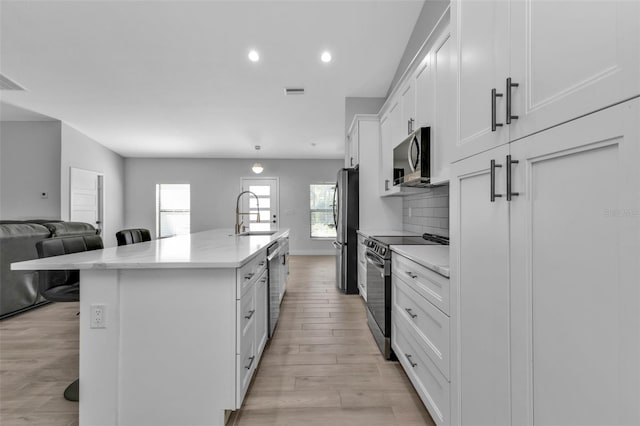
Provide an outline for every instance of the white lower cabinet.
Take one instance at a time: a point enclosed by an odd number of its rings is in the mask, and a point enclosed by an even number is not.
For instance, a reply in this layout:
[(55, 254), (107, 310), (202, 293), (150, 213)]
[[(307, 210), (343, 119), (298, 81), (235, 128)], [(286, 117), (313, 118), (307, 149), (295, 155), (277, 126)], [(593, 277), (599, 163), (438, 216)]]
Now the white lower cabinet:
[[(450, 318), (425, 296), (422, 280), (426, 276), (430, 276), (432, 271), (394, 252), (392, 256), (392, 308), (391, 333), (392, 347), (409, 378), (437, 425), (446, 425), (450, 423)], [(449, 281), (444, 277), (440, 276), (441, 281)], [(449, 285), (444, 286), (448, 294)], [(408, 266), (410, 274), (406, 274)]]
[[(254, 273), (248, 280), (246, 271), (238, 275), (238, 288), (241, 292), (236, 302), (236, 319), (237, 329), (236, 342), (237, 346), (236, 357), (236, 408), (240, 408), (267, 341), (268, 334), (267, 315), (267, 288), (268, 272), (266, 268), (266, 257), (263, 264), (261, 259), (251, 261), (248, 265), (262, 266), (251, 269)], [(239, 269), (247, 269), (246, 265)]]
[(357, 276), (358, 288), (361, 295), (365, 302), (367, 301), (367, 270), (366, 251), (366, 247), (364, 242), (365, 238), (362, 235), (358, 234), (358, 261)]
[[(451, 196), (452, 365), (452, 423), (470, 425), (526, 425), (640, 424), (640, 266), (640, 128), (640, 99), (634, 99), (453, 164)], [(499, 166), (491, 180), (491, 159)], [(491, 201), (492, 181), (498, 197)]]

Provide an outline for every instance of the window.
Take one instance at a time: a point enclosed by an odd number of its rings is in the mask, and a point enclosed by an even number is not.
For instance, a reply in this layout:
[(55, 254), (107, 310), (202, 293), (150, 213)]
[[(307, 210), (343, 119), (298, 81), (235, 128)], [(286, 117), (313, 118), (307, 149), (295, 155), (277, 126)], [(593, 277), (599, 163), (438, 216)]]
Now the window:
[(190, 234), (190, 184), (156, 184), (156, 230), (157, 238), (167, 237), (182, 234)]
[(333, 209), (335, 184), (310, 184), (310, 216), (311, 238), (336, 238), (336, 233), (333, 214)]

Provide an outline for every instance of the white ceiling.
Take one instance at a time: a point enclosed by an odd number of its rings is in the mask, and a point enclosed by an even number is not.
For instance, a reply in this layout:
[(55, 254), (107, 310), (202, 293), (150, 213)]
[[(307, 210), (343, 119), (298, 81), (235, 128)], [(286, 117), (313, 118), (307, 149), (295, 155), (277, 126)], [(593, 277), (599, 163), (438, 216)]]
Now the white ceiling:
[[(107, 1), (1, 1), (0, 6), (0, 72), (25, 87), (27, 91), (1, 91), (2, 102), (62, 120), (123, 156), (152, 157), (255, 157), (254, 145), (261, 145), (260, 158), (339, 158), (344, 152), (344, 97), (384, 97), (423, 5), (423, 0), (341, 1)], [(284, 87), (305, 87), (306, 95), (284, 97)], [(251, 47), (259, 50), (261, 62), (252, 64), (246, 57)], [(318, 57), (324, 49), (331, 50), (333, 62), (323, 64)]]

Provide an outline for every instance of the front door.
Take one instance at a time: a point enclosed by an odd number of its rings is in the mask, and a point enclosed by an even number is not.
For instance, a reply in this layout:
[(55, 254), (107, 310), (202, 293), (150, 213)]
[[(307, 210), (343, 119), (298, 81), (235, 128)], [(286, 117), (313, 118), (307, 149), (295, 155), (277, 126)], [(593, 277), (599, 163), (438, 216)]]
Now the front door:
[(103, 226), (103, 175), (98, 172), (74, 168), (70, 168), (70, 221), (84, 222), (93, 225), (102, 232)]
[(246, 212), (251, 213), (240, 218), (249, 231), (261, 231), (268, 230), (272, 228), (278, 228), (279, 224), (279, 217), (278, 208), (279, 204), (278, 191), (278, 178), (241, 178), (241, 191), (252, 191), (257, 197), (247, 194), (243, 195), (241, 212)]

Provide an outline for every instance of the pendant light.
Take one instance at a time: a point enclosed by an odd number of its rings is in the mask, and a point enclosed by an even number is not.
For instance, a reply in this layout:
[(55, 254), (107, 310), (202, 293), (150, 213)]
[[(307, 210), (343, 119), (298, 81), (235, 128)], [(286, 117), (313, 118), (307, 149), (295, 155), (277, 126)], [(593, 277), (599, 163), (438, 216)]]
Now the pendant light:
[[(255, 162), (252, 167), (252, 171), (256, 174), (258, 174), (262, 173), (264, 169), (260, 162)], [(256, 152), (260, 152), (259, 151), (261, 147), (260, 145), (256, 145), (255, 148)]]

